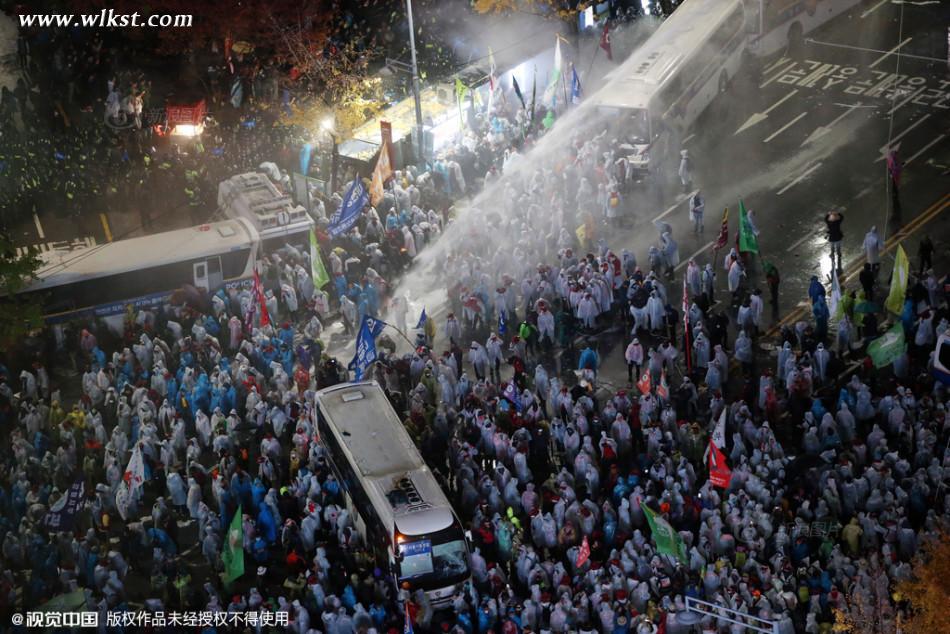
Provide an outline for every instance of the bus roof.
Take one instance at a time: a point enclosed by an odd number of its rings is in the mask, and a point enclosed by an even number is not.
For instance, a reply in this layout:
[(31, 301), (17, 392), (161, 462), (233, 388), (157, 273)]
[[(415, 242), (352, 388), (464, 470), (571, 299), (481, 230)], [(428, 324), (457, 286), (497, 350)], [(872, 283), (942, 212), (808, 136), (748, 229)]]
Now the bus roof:
[(84, 280), (92, 279), (159, 266), (174, 261), (186, 261), (236, 250), (252, 246), (258, 239), (257, 233), (247, 220), (235, 219), (101, 244), (81, 250), (44, 252), (40, 254), (43, 263), (36, 274), (36, 280), (23, 291), (40, 290)]
[(712, 37), (722, 22), (739, 5), (739, 0), (686, 0), (660, 26), (619, 68), (611, 72), (611, 79), (592, 99), (595, 105), (619, 108), (646, 109), (655, 93)]
[(398, 475), (426, 466), (400, 420), (396, 415), (382, 390), (373, 382), (362, 382), (337, 385), (318, 392), (318, 400), (330, 423), (340, 434), (362, 476), (369, 479)]
[(448, 527), (454, 522), (454, 515), (448, 501), (382, 390), (375, 381), (341, 384), (319, 391), (315, 399), (352, 463), (356, 465), (365, 483), (364, 488), (382, 519), (404, 534), (425, 534)]

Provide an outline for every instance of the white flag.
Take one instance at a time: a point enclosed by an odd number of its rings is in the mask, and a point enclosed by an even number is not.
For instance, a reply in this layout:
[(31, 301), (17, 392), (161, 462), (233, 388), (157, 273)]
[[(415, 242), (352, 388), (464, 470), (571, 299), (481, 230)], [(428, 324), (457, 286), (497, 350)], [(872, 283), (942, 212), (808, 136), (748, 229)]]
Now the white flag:
[(119, 483), (118, 487), (115, 494), (115, 502), (118, 511), (123, 520), (127, 519), (128, 510), (138, 490), (142, 487), (145, 478), (144, 463), (142, 456), (140, 444), (133, 449), (132, 455), (123, 476), (123, 481)]
[[(726, 422), (727, 408), (724, 406), (722, 412), (715, 426), (711, 436), (711, 440), (713, 444), (720, 449), (725, 449), (725, 426)], [(703, 461), (704, 463), (708, 461), (710, 452), (708, 444), (704, 452)]]
[(840, 319), (839, 311), (842, 307), (841, 301), (842, 297), (839, 279), (835, 271), (832, 271), (832, 286), (829, 305), (829, 313), (831, 321), (836, 321)]
[(556, 107), (557, 99), (557, 89), (561, 79), (562, 67), (562, 58), (560, 44), (560, 38), (556, 36), (556, 44), (553, 68), (550, 73), (548, 86), (546, 88), (543, 97), (543, 103), (548, 104), (551, 108)]
[(123, 479), (130, 493), (134, 493), (139, 488), (143, 485), (145, 477), (144, 464), (140, 445), (136, 445), (124, 474)]

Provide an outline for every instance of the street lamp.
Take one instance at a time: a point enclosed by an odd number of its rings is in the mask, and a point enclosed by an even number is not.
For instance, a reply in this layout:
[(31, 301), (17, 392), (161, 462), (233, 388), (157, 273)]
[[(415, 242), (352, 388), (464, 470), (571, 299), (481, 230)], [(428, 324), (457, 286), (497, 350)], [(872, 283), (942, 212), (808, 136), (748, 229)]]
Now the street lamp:
[(424, 139), (423, 138), (423, 120), (422, 115), (420, 93), (415, 44), (412, 8), (412, 0), (406, 0), (411, 52), (412, 76), (412, 85), (415, 109), (417, 140), (417, 161), (421, 162), (423, 158)]
[(337, 140), (335, 133), (335, 123), (332, 115), (328, 115), (321, 121), (320, 125), (321, 129), (329, 135), (332, 141), (332, 148), (330, 172), (330, 195), (336, 192), (336, 177), (338, 157)]

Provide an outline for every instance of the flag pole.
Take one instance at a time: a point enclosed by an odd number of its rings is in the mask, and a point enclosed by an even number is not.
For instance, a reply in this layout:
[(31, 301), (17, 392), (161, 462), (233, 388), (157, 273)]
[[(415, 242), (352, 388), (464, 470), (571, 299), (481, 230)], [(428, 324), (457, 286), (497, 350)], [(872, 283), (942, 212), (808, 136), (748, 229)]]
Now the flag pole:
[(595, 47), (594, 55), (593, 53), (587, 72), (585, 74), (585, 81), (588, 81), (589, 77), (589, 73), (590, 73), (595, 60), (600, 50), (600, 46), (599, 45)]

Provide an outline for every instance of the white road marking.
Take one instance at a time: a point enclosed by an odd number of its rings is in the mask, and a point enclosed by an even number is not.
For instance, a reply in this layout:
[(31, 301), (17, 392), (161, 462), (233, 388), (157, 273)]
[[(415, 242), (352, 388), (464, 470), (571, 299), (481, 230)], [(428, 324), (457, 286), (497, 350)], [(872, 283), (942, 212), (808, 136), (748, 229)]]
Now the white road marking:
[(762, 73), (766, 75), (779, 66), (789, 61), (789, 58), (783, 57), (771, 64), (771, 65)]
[(822, 161), (814, 165), (804, 172), (797, 178), (776, 193), (781, 196), (784, 193), (789, 189), (800, 182), (812, 172), (822, 166)]
[(904, 162), (905, 165), (908, 164), (917, 158), (927, 150), (941, 141), (947, 136), (943, 134), (941, 134), (928, 144)]
[(40, 239), (45, 239), (45, 234), (41, 223), (38, 215), (34, 213), (33, 216), (34, 222)]
[(901, 103), (894, 106), (891, 109), (887, 114), (890, 115), (905, 105), (920, 94), (922, 92), (927, 89), (927, 86), (925, 85), (913, 93), (903, 101)]
[(768, 137), (762, 142), (767, 143), (769, 142), (790, 127), (799, 120), (807, 115), (807, 112), (803, 112), (784, 126)]
[(913, 39), (911, 36), (900, 43), (870, 64), (868, 68), (872, 69), (881, 62), (894, 53)]
[(791, 252), (807, 240), (812, 237), (810, 234), (806, 234), (806, 235), (791, 245), (785, 252)]
[(846, 106), (848, 109), (826, 125), (817, 127), (802, 144), (802, 146), (806, 145), (820, 138), (826, 134), (839, 122), (846, 116), (858, 108), (862, 107), (862, 103), (859, 102), (850, 106)]
[(855, 199), (860, 198), (864, 196), (873, 191), (873, 186), (868, 186), (859, 192), (855, 195)]
[(863, 12), (860, 16), (861, 19), (864, 19), (868, 15), (869, 15), (888, 2), (888, 0), (881, 0), (880, 2), (871, 8)]
[(679, 271), (680, 269), (688, 264), (689, 260), (693, 259), (707, 250), (715, 244), (715, 241), (711, 241), (699, 249), (688, 258), (680, 262), (680, 264), (675, 267), (674, 271)]
[(739, 129), (734, 134), (734, 135), (738, 134), (752, 126), (756, 125), (767, 118), (769, 113), (798, 92), (796, 88), (773, 104), (763, 112), (759, 113), (753, 113)]
[(696, 136), (695, 134), (690, 134), (689, 136), (682, 140), (681, 145), (684, 145), (690, 140)]
[[(886, 52), (878, 49), (821, 41), (808, 38), (804, 39), (808, 43), (832, 47), (867, 52), (882, 53)], [(932, 61), (940, 63), (946, 63), (946, 59), (920, 55), (915, 55), (902, 52), (901, 57), (905, 58)]]
[(903, 137), (916, 127), (929, 118), (930, 114), (925, 114), (923, 116), (897, 136), (891, 139), (890, 142), (880, 148), (880, 157), (874, 162), (878, 162), (885, 159), (888, 150), (895, 147), (895, 142), (899, 141)]
[(794, 67), (796, 63), (792, 62), (791, 64), (787, 66), (782, 70), (775, 74), (772, 78), (768, 80), (764, 83), (758, 87), (763, 88), (772, 83), (787, 71)]
[(677, 199), (677, 202), (675, 203), (669, 208), (658, 216), (653, 220), (654, 223), (660, 220), (672, 212), (684, 202), (696, 194), (699, 190), (697, 189)]

